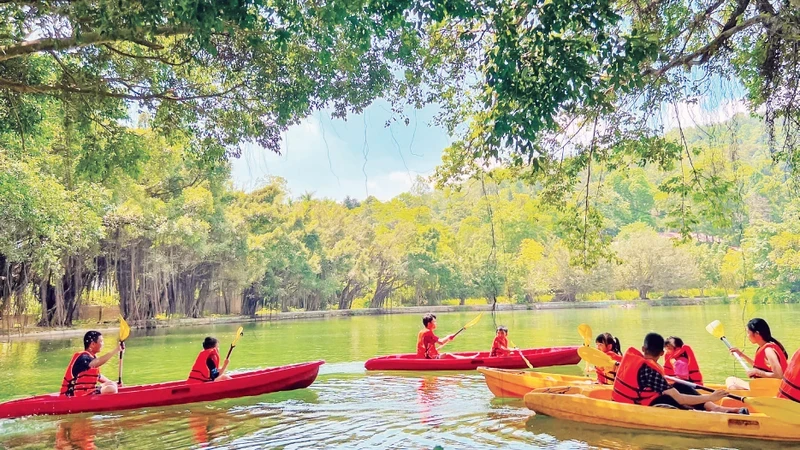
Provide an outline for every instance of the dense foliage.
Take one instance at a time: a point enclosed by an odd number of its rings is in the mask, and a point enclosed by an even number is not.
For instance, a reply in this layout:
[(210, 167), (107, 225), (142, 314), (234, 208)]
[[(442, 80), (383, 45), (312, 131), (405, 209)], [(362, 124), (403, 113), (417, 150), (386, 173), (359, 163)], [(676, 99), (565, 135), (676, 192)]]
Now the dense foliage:
[[(123, 313), (133, 320), (168, 313), (201, 316), (210, 297), (243, 297), (247, 314), (266, 304), (283, 308), (350, 308), (356, 300), (380, 308), (390, 299), (424, 305), (452, 298), (574, 299), (594, 290), (636, 289), (640, 296), (688, 287), (774, 285), (780, 293), (797, 291), (796, 153), (799, 13), (792, 1), (716, 0), (706, 2), (531, 0), (514, 2), (357, 0), (345, 2), (208, 1), (0, 0), (0, 314), (19, 313), (34, 300), (41, 305), (43, 325), (70, 324), (87, 291), (117, 292)], [(229, 185), (228, 160), (248, 141), (277, 152), (282, 131), (313, 112), (327, 107), (341, 118), (380, 97), (416, 106), (435, 101), (443, 107), (442, 120), (459, 139), (444, 153), (434, 192), (421, 181), (414, 192), (389, 201), (338, 202), (293, 197), (279, 179), (251, 193), (235, 192)], [(765, 115), (764, 130), (752, 122), (697, 132), (664, 132), (661, 110), (707, 99), (728, 89)], [(674, 238), (703, 237), (713, 243), (671, 245)]]

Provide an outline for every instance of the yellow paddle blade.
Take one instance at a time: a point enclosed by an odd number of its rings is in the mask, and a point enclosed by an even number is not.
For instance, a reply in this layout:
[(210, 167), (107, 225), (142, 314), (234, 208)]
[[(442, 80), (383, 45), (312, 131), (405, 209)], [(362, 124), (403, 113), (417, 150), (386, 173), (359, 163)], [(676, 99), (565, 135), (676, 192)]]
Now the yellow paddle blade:
[(782, 379), (771, 378), (757, 378), (749, 380), (750, 391), (768, 392), (773, 391), (776, 396)]
[(800, 403), (785, 399), (772, 397), (744, 397), (744, 403), (753, 406), (761, 412), (775, 419), (788, 424), (796, 425), (800, 425)]
[(706, 330), (716, 338), (721, 339), (725, 335), (723, 326), (719, 320), (715, 320), (706, 326)]
[(468, 328), (478, 323), (480, 320), (483, 314), (483, 312), (481, 312), (478, 316), (471, 321), (467, 323), (467, 324), (463, 326), (464, 329)]
[(243, 334), (243, 327), (239, 327), (238, 329), (231, 345), (234, 346), (235, 346), (240, 338)]
[(130, 327), (123, 317), (121, 315), (119, 319), (120, 320), (119, 339), (120, 342), (124, 342), (129, 336), (131, 331)]
[(587, 347), (591, 345), (592, 335), (592, 330), (589, 325), (584, 323), (578, 326), (578, 330), (579, 334), (583, 337), (584, 341), (584, 345)]
[(611, 357), (594, 347), (579, 347), (577, 352), (581, 359), (592, 365), (599, 367), (614, 367), (616, 363)]

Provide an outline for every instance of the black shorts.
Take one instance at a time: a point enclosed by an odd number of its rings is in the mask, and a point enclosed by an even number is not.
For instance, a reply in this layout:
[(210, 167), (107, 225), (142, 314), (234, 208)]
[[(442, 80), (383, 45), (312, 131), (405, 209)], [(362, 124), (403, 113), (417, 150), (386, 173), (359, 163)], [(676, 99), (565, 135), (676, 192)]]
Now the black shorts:
[[(661, 395), (654, 400), (649, 406), (664, 405), (671, 406), (680, 409), (686, 409), (705, 410), (703, 403), (697, 405), (689, 406), (680, 405), (675, 399), (667, 395)], [(695, 389), (679, 383), (676, 383), (673, 387), (681, 393), (687, 395), (701, 395)]]

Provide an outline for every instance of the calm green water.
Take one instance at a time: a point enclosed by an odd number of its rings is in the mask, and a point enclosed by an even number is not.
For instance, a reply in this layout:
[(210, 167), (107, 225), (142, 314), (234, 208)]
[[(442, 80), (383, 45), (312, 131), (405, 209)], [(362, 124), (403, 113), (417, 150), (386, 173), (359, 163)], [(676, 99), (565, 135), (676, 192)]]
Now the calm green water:
[[(438, 444), (446, 449), (511, 448), (729, 448), (776, 449), (788, 446), (755, 441), (685, 437), (604, 428), (531, 415), (520, 401), (495, 400), (478, 373), (364, 373), (363, 360), (378, 355), (413, 351), (421, 319), (410, 314), (277, 323), (245, 324), (245, 334), (232, 356), (231, 369), (236, 371), (325, 358), (319, 378), (309, 389), (225, 401), (97, 415), (92, 414), (0, 420), (0, 448), (109, 448), (140, 449), (183, 448), (431, 448)], [(705, 325), (715, 319), (723, 320), (728, 336), (737, 346), (744, 343), (743, 318), (764, 317), (791, 354), (800, 344), (800, 307), (792, 305), (750, 307), (746, 312), (737, 306), (498, 312), (495, 323), (508, 325), (511, 338), (521, 347), (580, 344), (576, 326), (585, 321), (598, 333), (606, 330), (620, 337), (623, 347), (640, 346), (643, 335), (649, 331), (678, 335), (694, 347), (707, 381), (720, 382), (730, 375), (742, 376), (742, 371), (720, 343), (705, 332)], [(225, 348), (237, 325), (134, 332), (128, 343), (123, 376), (127, 384), (150, 383), (185, 378), (206, 334), (218, 337)], [(81, 339), (0, 343), (0, 401), (57, 390), (71, 354), (81, 347)], [(447, 347), (449, 351), (489, 349), (494, 333), (494, 321), (486, 316)], [(449, 334), (474, 317), (474, 313), (439, 314), (439, 335)], [(581, 374), (578, 365), (547, 370), (553, 372)], [(117, 371), (116, 359), (102, 369), (113, 378)], [(745, 346), (751, 356), (754, 346)]]

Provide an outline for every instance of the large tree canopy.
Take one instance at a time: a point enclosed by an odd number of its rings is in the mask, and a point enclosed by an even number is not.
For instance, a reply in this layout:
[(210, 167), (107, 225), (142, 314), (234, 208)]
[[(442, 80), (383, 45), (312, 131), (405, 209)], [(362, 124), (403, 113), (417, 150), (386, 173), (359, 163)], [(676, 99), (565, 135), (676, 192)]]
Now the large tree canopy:
[(117, 123), (133, 108), (150, 113), (150, 126), (166, 134), (181, 132), (188, 134), (197, 150), (213, 159), (238, 153), (240, 143), (251, 141), (278, 152), (280, 131), (316, 110), (327, 106), (341, 116), (349, 110), (359, 110), (376, 97), (397, 90), (393, 70), (401, 66), (415, 67), (424, 53), (414, 51), (420, 38), (420, 21), (408, 19), (413, 11), (421, 17), (437, 17), (437, 7), (390, 1), (321, 2), (311, 1), (172, 1), (139, 0), (120, 2), (97, 0), (22, 1), (8, 0), (0, 2), (0, 128), (13, 128), (21, 136), (32, 133), (44, 106), (35, 100), (51, 97), (72, 110), (76, 117), (99, 123), (107, 134), (124, 133)]
[[(795, 150), (800, 113), (796, 99), (800, 76), (798, 62), (800, 55), (800, 10), (795, 3), (764, 0), (670, 0), (638, 1), (526, 0), (515, 2), (483, 2), (481, 13), (466, 20), (448, 20), (436, 30), (451, 45), (459, 41), (469, 47), (472, 58), (449, 60), (449, 70), (463, 77), (476, 70), (481, 76), (473, 91), (475, 101), (470, 109), (459, 108), (454, 123), (469, 121), (469, 128), (448, 153), (439, 176), (446, 181), (475, 171), (474, 160), (485, 163), (498, 159), (516, 166), (523, 166), (552, 176), (554, 170), (564, 170), (571, 176), (588, 167), (592, 159), (642, 163), (671, 161), (681, 154), (680, 148), (658, 138), (663, 134), (662, 108), (708, 96), (725, 99), (727, 90), (734, 90), (729, 100), (747, 100), (753, 110), (763, 109), (772, 137), (772, 148), (776, 159), (798, 166)], [(562, 167), (565, 156), (582, 155), (572, 160), (578, 167)]]

